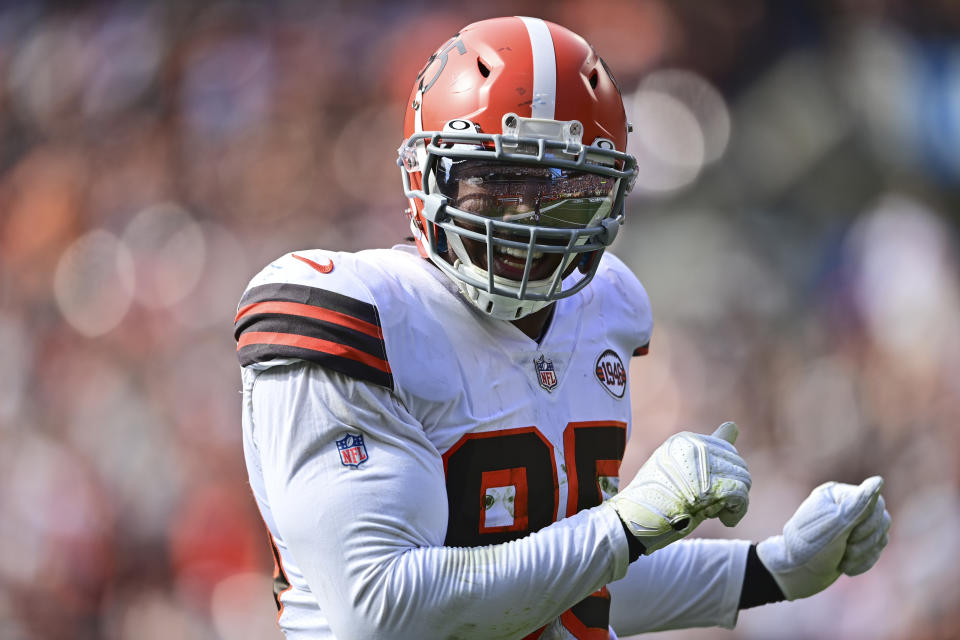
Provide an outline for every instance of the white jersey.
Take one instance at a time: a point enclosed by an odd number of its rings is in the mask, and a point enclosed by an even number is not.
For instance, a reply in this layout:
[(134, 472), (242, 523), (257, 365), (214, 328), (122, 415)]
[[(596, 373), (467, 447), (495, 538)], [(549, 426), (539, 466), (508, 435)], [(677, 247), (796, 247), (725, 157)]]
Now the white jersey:
[(628, 575), (627, 540), (617, 515), (603, 500), (617, 489), (620, 462), (630, 430), (628, 359), (646, 351), (653, 322), (644, 288), (617, 258), (605, 253), (593, 282), (581, 292), (558, 302), (550, 327), (537, 343), (511, 324), (487, 317), (467, 303), (444, 275), (410, 248), (353, 253), (308, 251), (285, 255), (252, 279), (237, 313), (238, 354), (244, 369), (244, 447), (252, 489), (272, 539), (277, 566), (275, 588), (281, 626), (290, 638), (610, 638), (610, 620), (620, 634), (659, 628), (734, 623), (748, 543), (704, 541), (673, 545), (635, 563), (626, 579), (609, 590), (604, 586)]

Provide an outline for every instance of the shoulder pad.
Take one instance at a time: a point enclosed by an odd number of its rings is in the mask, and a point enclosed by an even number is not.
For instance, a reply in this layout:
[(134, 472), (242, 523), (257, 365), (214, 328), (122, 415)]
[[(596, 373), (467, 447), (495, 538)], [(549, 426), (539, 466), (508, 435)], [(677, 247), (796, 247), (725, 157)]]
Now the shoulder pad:
[(378, 309), (352, 270), (349, 254), (313, 251), (286, 255), (270, 265), (254, 278), (239, 303), (234, 330), (240, 364), (245, 367), (275, 361), (295, 359), (311, 361), (354, 378), (393, 389), (393, 376), (387, 357)]

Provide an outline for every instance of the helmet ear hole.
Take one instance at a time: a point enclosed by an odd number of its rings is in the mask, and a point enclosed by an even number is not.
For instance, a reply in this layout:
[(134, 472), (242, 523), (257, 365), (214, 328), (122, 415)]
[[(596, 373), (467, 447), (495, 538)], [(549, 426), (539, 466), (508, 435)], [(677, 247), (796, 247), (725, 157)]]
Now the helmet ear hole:
[(598, 72), (595, 68), (591, 73), (589, 79), (589, 83), (592, 89), (596, 89), (598, 85)]
[(490, 73), (489, 67), (483, 62), (481, 58), (477, 57), (477, 62), (478, 68), (482, 76), (485, 78), (489, 77)]

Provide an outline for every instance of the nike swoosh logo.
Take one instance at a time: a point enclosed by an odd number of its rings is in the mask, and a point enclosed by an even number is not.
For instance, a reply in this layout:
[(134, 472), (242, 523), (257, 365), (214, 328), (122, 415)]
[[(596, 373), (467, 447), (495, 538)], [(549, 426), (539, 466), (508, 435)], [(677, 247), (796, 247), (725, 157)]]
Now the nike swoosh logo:
[(332, 259), (328, 259), (328, 264), (322, 265), (314, 261), (296, 254), (291, 254), (293, 258), (300, 260), (314, 269), (321, 273), (328, 274), (334, 269), (334, 265)]

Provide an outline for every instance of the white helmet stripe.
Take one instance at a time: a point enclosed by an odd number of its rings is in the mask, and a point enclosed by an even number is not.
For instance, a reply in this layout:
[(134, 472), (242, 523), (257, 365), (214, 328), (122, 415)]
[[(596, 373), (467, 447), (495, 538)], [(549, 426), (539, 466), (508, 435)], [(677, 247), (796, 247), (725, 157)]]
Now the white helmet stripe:
[(534, 76), (533, 83), (532, 110), (531, 117), (553, 120), (555, 115), (556, 91), (556, 61), (553, 41), (548, 26), (541, 18), (520, 17), (527, 29), (531, 43)]
[(414, 118), (415, 132), (419, 133), (423, 131), (422, 121), (423, 99), (423, 90), (418, 90), (414, 99), (417, 105), (414, 112)]

